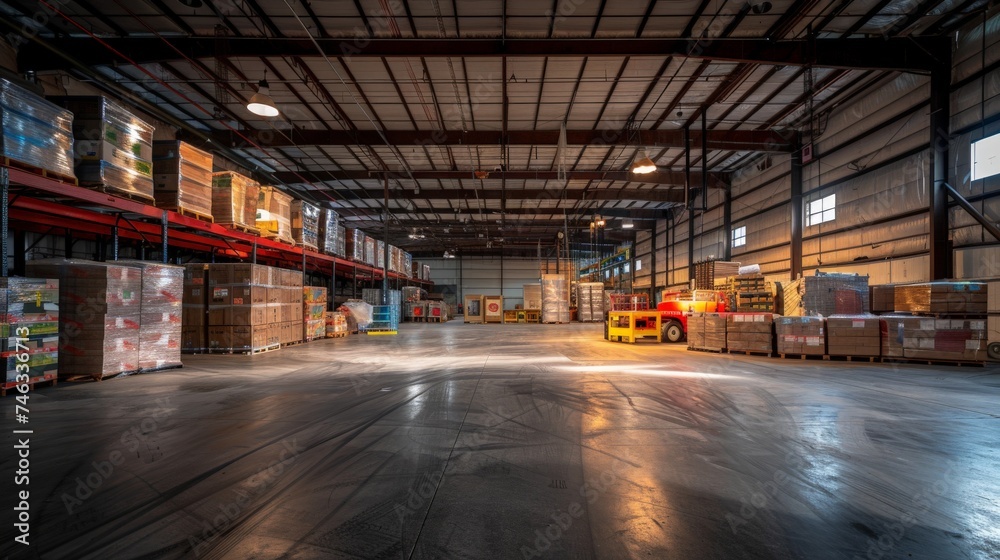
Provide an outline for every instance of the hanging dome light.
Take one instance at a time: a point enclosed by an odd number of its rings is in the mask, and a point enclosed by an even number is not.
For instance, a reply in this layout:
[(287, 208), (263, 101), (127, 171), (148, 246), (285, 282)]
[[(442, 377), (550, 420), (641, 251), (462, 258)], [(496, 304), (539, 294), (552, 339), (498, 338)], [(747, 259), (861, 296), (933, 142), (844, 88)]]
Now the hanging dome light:
[(259, 90), (250, 99), (247, 105), (247, 109), (253, 114), (264, 117), (276, 117), (279, 113), (275, 103), (269, 94), (269, 87), (265, 78), (259, 82)]
[(637, 174), (646, 174), (654, 172), (657, 168), (655, 163), (648, 156), (644, 149), (640, 149), (637, 154), (631, 166), (631, 172)]

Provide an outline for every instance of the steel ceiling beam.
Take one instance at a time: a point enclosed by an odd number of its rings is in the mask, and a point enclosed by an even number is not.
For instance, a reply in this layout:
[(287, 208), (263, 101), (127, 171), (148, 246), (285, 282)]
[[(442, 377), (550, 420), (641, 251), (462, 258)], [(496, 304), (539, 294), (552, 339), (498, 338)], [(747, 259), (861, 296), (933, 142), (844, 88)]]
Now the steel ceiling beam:
[[(502, 212), (498, 209), (483, 209), (484, 221), (479, 220), (479, 210), (475, 208), (457, 211), (435, 208), (417, 208), (413, 210), (397, 211), (400, 216), (437, 213), (443, 216), (468, 216), (472, 218), (466, 225), (455, 219), (442, 220), (438, 222), (429, 222), (425, 220), (416, 220), (411, 223), (404, 220), (399, 220), (399, 225), (424, 228), (455, 227), (481, 225), (485, 223), (492, 224), (503, 213), (509, 216), (547, 216), (552, 222), (539, 225), (533, 221), (520, 226), (529, 229), (536, 226), (561, 228), (564, 221), (564, 208), (508, 208)], [(629, 218), (635, 220), (653, 220), (666, 219), (669, 209), (598, 208), (584, 216), (570, 219), (570, 223), (581, 222), (589, 222), (592, 214), (599, 214), (603, 217), (618, 218)], [(381, 208), (360, 208), (355, 219), (344, 220), (348, 225), (357, 221), (381, 221)], [(511, 229), (519, 226), (515, 223), (511, 223)]]
[[(684, 184), (684, 172), (668, 170), (637, 176), (627, 171), (570, 170), (565, 173), (568, 180), (593, 181), (621, 181), (639, 184), (662, 184), (679, 186)], [(306, 171), (298, 172), (315, 183), (333, 181), (351, 181), (381, 179), (385, 172), (362, 170), (341, 170), (339, 171)], [(476, 180), (473, 170), (417, 170), (412, 172), (413, 179), (427, 179)], [(537, 180), (554, 181), (559, 179), (557, 170), (509, 170), (505, 172), (507, 180)], [(287, 184), (302, 184), (301, 180), (294, 172), (278, 172), (272, 173), (277, 180)], [(710, 173), (708, 179), (708, 187), (721, 188), (726, 185), (727, 174)], [(411, 175), (404, 172), (390, 171), (390, 178), (407, 180)], [(489, 179), (500, 180), (500, 171), (490, 171)], [(700, 181), (701, 173), (692, 172), (692, 180)], [(557, 194), (548, 198), (558, 198)], [(559, 191), (551, 190), (554, 194)]]
[[(505, 195), (508, 201), (527, 200), (552, 200), (561, 198), (562, 191), (547, 189), (431, 189), (424, 188), (417, 194), (412, 190), (395, 191), (393, 194), (394, 200), (404, 199), (409, 200), (467, 200), (471, 201), (482, 200), (502, 200)], [(566, 200), (588, 200), (607, 201), (628, 200), (650, 202), (683, 202), (683, 193), (681, 189), (644, 189), (592, 188), (588, 190), (582, 189), (566, 189)]]
[[(949, 37), (876, 37), (856, 38), (770, 40), (765, 38), (705, 39), (662, 38), (612, 39), (368, 39), (361, 50), (345, 38), (316, 39), (324, 54), (331, 57), (496, 57), (672, 56), (721, 61), (928, 73), (950, 48)], [(230, 38), (229, 55), (233, 57), (314, 57), (319, 55), (314, 44), (308, 39), (263, 37)], [(103, 38), (109, 45), (141, 64), (177, 59), (177, 53), (160, 38), (140, 37), (116, 38)], [(72, 52), (82, 62), (89, 65), (109, 65), (123, 62), (110, 51), (95, 44), (92, 39), (75, 37), (49, 37), (45, 42), (62, 52)], [(63, 67), (65, 62), (49, 50), (34, 44), (25, 44), (18, 52), (19, 67), (25, 70), (51, 70)], [(215, 57), (214, 37), (178, 37), (169, 39), (173, 46), (195, 58)]]
[[(506, 134), (498, 130), (463, 131), (455, 130), (388, 130), (382, 132), (392, 146), (465, 145), (490, 145), (529, 146), (558, 144), (559, 130), (508, 130)], [(318, 145), (343, 146), (352, 145), (376, 146), (386, 144), (378, 132), (374, 130), (288, 130), (286, 134), (274, 134), (272, 130), (254, 130), (241, 131), (244, 135), (265, 147), (303, 146)], [(683, 130), (642, 130), (637, 132), (634, 140), (620, 131), (608, 130), (567, 130), (567, 143), (573, 146), (630, 144), (637, 143), (645, 146), (668, 147), (683, 147)], [(770, 130), (709, 130), (707, 140), (709, 149), (766, 152), (791, 152), (790, 135)], [(245, 146), (245, 141), (230, 131), (218, 130), (210, 133), (214, 144), (225, 146)], [(692, 141), (701, 144), (701, 131), (692, 131)], [(195, 138), (189, 138), (192, 143), (203, 144)]]

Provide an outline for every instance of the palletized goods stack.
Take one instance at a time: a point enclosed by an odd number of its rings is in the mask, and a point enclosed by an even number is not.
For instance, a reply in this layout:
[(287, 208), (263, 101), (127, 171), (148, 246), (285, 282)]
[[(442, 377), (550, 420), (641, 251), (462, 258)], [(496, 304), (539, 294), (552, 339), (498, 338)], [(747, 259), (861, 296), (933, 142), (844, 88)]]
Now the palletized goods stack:
[(59, 377), (85, 376), (97, 379), (139, 370), (139, 340), (141, 315), (141, 271), (136, 267), (80, 260), (46, 259), (27, 262), (26, 269), (30, 276), (59, 279), (60, 285), (60, 340)]
[(340, 224), (340, 219), (338, 214), (334, 210), (328, 209), (322, 209), (319, 231), (320, 239), (320, 244), (319, 248), (323, 253), (340, 257), (345, 257), (345, 243), (344, 236), (345, 230)]
[(212, 214), (216, 223), (232, 227), (249, 232), (257, 232), (256, 217), (259, 192), (259, 183), (236, 172), (228, 172), (213, 173), (212, 184)]
[(182, 353), (201, 353), (207, 351), (207, 317), (208, 303), (207, 264), (189, 264), (184, 266), (184, 279), (182, 303), (182, 316), (181, 349)]
[(5, 364), (6, 374), (2, 387), (5, 391), (17, 385), (18, 374), (28, 375), (27, 385), (56, 379), (58, 372), (59, 320), (59, 281), (54, 279), (11, 278), (0, 278), (0, 350)]
[(542, 300), (541, 319), (542, 323), (566, 323), (570, 321), (568, 282), (566, 274), (543, 274), (541, 282), (541, 296)]
[(686, 336), (689, 349), (703, 349), (705, 346), (705, 321), (704, 314), (700, 313), (692, 313), (688, 315), (687, 324), (687, 331)]
[(98, 96), (56, 97), (56, 102), (73, 112), (73, 133), (75, 141), (76, 176), (83, 184), (100, 187), (104, 191), (142, 200), (150, 203), (154, 201), (152, 150), (154, 127), (138, 117), (117, 101)]
[(74, 160), (73, 113), (58, 106), (4, 78), (0, 78), (0, 155), (28, 166), (55, 173), (66, 178), (74, 178)]
[(927, 283), (904, 285), (896, 285), (894, 292), (895, 312), (930, 314), (967, 315), (985, 315), (987, 311), (988, 297), (986, 284), (979, 282), (933, 282)]
[(603, 283), (597, 282), (580, 282), (577, 286), (578, 295), (577, 296), (578, 320), (582, 322), (599, 322), (603, 320), (604, 316), (604, 287)]
[(306, 202), (299, 200), (292, 200), (291, 205), (291, 228), (293, 240), (300, 245), (313, 250), (319, 250), (320, 210), (318, 207)]
[(141, 272), (140, 327), (139, 332), (139, 368), (143, 371), (150, 371), (181, 366), (182, 324), (185, 271), (184, 267), (141, 261), (118, 261), (124, 264), (139, 268)]
[(328, 338), (340, 337), (348, 335), (348, 322), (346, 316), (341, 312), (327, 312), (325, 316), (325, 336)]
[(157, 207), (174, 210), (184, 214), (193, 215), (208, 221), (213, 221), (213, 187), (213, 155), (180, 141), (155, 141), (153, 147), (154, 194)]
[(854, 274), (822, 273), (818, 271), (815, 276), (807, 276), (783, 285), (783, 306), (782, 315), (787, 316), (828, 316), (838, 314), (863, 314), (869, 311), (869, 296), (868, 277)]
[(695, 289), (705, 289), (709, 290), (714, 289), (717, 280), (721, 281), (726, 278), (738, 275), (740, 263), (736, 262), (722, 261), (707, 261), (705, 262), (695, 263)]
[(291, 209), (292, 197), (271, 186), (261, 186), (259, 190), (255, 224), (262, 236), (279, 240), (290, 244), (294, 243), (291, 227)]
[(816, 355), (821, 356), (826, 354), (826, 347), (825, 318), (813, 316), (791, 317), (786, 316), (774, 318), (778, 354), (804, 355)]
[(377, 246), (376, 239), (366, 235), (364, 239), (364, 263), (370, 266), (375, 266), (377, 262), (376, 251)]
[(380, 240), (376, 240), (375, 255), (375, 264), (376, 268), (383, 269), (386, 267), (385, 254), (385, 249), (386, 247), (384, 241)]
[(987, 284), (979, 282), (933, 282), (917, 284), (896, 285), (894, 291), (895, 315), (882, 316), (883, 357), (938, 361), (984, 361), (988, 354), (988, 299)]
[(303, 311), (305, 330), (305, 340), (309, 341), (326, 337), (326, 331), (327, 289), (322, 287), (306, 286), (303, 289)]
[(876, 285), (870, 287), (870, 305), (872, 313), (892, 313), (895, 309), (895, 285)]
[(879, 318), (868, 315), (846, 315), (827, 317), (828, 348), (827, 353), (831, 356), (870, 358), (879, 357), (881, 352), (880, 323)]
[(727, 320), (725, 315), (714, 313), (691, 313), (688, 317), (688, 329), (687, 333), (688, 347), (697, 350), (705, 350), (721, 352), (727, 348)]
[(1000, 281), (988, 282), (988, 301), (987, 308), (988, 316), (987, 320), (988, 340), (989, 340), (988, 353), (989, 357), (995, 360), (1000, 360)]
[(345, 231), (345, 257), (357, 263), (366, 263), (366, 235), (360, 230), (348, 227)]
[(773, 351), (774, 316), (769, 313), (735, 313), (727, 315), (726, 336), (726, 347), (731, 352), (739, 352), (760, 353), (770, 355)]

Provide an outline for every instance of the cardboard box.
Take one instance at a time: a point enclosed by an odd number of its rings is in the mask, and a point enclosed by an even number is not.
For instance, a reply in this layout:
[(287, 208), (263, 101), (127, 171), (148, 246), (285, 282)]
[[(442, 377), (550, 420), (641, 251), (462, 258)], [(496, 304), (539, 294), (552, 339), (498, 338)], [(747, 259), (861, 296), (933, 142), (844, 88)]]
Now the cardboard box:
[(206, 348), (205, 331), (203, 327), (192, 327), (184, 326), (181, 331), (181, 348), (182, 352), (201, 352)]
[(983, 319), (939, 319), (924, 317), (902, 316), (882, 316), (881, 323), (883, 348), (882, 356), (948, 361), (982, 361), (986, 359), (986, 349), (988, 341), (987, 321)]
[(896, 312), (903, 312), (933, 314), (986, 314), (988, 303), (987, 284), (979, 282), (931, 282), (926, 283), (896, 286), (894, 299)]
[(230, 326), (220, 325), (218, 326), (210, 326), (208, 329), (208, 333), (207, 348), (212, 349), (232, 349), (232, 329)]

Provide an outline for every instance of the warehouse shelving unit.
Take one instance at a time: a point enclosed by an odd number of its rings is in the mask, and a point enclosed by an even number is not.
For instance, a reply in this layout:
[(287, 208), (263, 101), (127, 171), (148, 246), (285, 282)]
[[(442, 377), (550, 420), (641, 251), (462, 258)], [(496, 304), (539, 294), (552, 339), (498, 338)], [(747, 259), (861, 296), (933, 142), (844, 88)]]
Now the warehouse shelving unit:
[[(295, 268), (353, 280), (370, 281), (383, 280), (383, 270), (301, 247), (239, 231), (132, 200), (81, 187), (14, 167), (0, 166), (0, 245), (0, 274), (7, 274), (7, 235), (11, 225), (17, 224), (17, 230), (48, 234), (56, 232), (70, 232), (110, 242), (110, 251), (106, 260), (117, 260), (119, 240), (126, 239), (158, 246), (161, 260), (167, 262), (169, 248), (179, 248), (206, 253), (211, 259), (220, 258)], [(389, 272), (389, 279), (401, 285), (431, 286), (431, 282)], [(14, 254), (16, 271), (23, 268), (24, 252), (18, 249)]]

